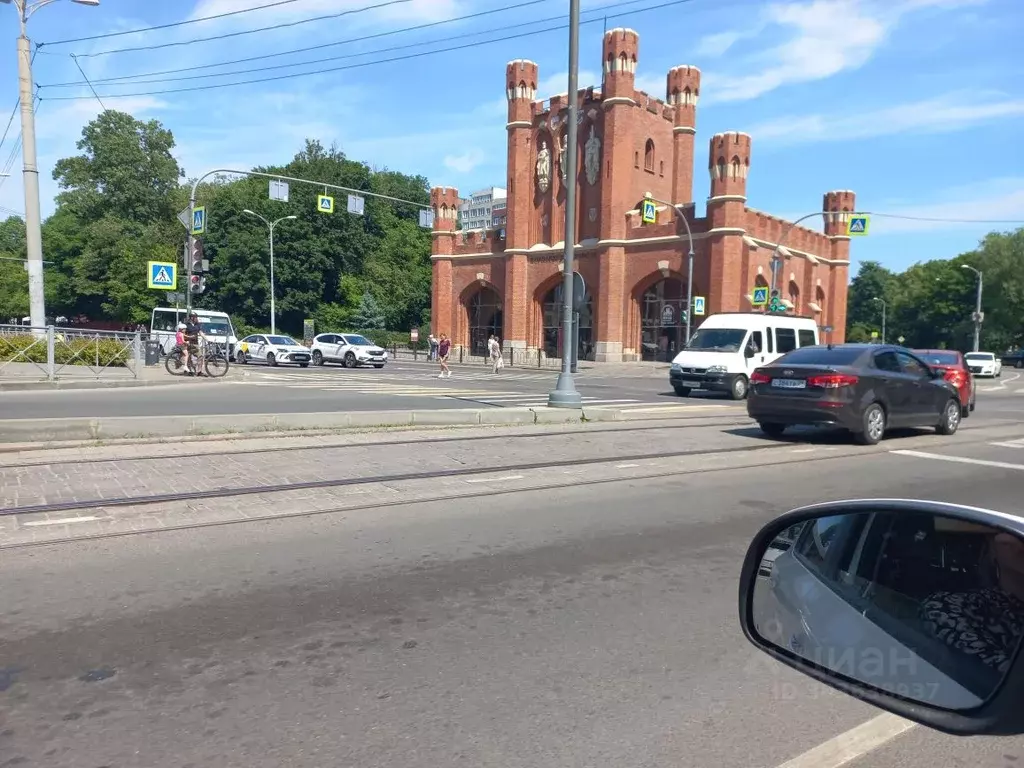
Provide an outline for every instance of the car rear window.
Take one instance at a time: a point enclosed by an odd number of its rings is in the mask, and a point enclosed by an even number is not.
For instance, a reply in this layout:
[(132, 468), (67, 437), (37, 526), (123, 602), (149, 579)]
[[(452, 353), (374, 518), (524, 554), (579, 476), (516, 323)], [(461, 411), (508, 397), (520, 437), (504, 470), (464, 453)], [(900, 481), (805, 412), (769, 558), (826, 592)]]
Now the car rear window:
[(948, 352), (940, 351), (930, 352), (917, 352), (916, 355), (929, 364), (938, 365), (957, 365), (959, 362), (959, 355), (955, 352)]
[(776, 364), (831, 365), (846, 366), (854, 363), (864, 355), (864, 349), (844, 347), (811, 346), (797, 349), (790, 352), (778, 360)]

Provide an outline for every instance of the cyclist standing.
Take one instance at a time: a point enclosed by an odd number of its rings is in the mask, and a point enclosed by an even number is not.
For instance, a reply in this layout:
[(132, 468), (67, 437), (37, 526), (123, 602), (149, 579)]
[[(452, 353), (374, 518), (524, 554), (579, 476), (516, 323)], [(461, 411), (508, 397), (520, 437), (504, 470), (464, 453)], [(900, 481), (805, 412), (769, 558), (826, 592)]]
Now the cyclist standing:
[(185, 364), (186, 372), (195, 375), (202, 375), (201, 371), (197, 370), (193, 372), (189, 370), (191, 360), (194, 355), (198, 355), (198, 343), (201, 338), (205, 339), (197, 314), (193, 311), (189, 315), (184, 327), (185, 351)]

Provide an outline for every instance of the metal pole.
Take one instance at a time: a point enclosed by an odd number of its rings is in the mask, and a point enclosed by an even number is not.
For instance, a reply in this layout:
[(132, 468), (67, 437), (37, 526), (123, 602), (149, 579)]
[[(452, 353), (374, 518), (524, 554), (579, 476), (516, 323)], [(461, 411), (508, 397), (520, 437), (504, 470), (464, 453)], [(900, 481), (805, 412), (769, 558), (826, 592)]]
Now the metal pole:
[[(185, 292), (186, 296), (186, 315), (191, 311), (192, 303), (192, 257), (194, 236), (190, 233), (187, 238), (185, 259), (186, 263), (186, 288)], [(193, 212), (194, 208), (194, 200), (190, 204), (190, 217), (194, 216)]]
[(983, 281), (983, 274), (979, 269), (978, 274), (978, 281), (976, 299), (976, 303), (973, 344), (973, 351), (977, 353), (980, 349), (980, 333), (982, 322), (982, 303)]
[(571, 343), (573, 336), (573, 267), (576, 233), (577, 136), (578, 88), (578, 58), (580, 15), (580, 0), (570, 0), (568, 98), (566, 170), (566, 188), (563, 269), (563, 337), (562, 364), (555, 390), (549, 393), (548, 407), (582, 408), (582, 399), (574, 384), (572, 370), (572, 355), (565, 343)]
[(24, 2), (17, 2), (17, 9), (19, 13), (20, 35), (17, 42), (19, 91), (23, 157), (23, 179), (25, 203), (26, 240), (31, 326), (40, 328), (46, 325), (39, 182), (36, 145), (33, 85), (30, 44), (27, 34), (27, 9)]
[(883, 299), (882, 304), (882, 343), (885, 344), (886, 342), (886, 335), (887, 313), (887, 304)]
[(270, 257), (270, 301), (271, 323), (271, 334), (276, 336), (276, 316), (275, 293), (274, 264), (274, 226), (277, 222), (269, 223)]

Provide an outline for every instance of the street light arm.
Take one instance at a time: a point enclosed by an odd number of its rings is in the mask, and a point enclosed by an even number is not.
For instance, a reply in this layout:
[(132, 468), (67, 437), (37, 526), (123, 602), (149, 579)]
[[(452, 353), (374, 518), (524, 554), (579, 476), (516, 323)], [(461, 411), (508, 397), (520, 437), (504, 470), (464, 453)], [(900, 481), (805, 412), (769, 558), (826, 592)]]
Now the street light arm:
[[(788, 224), (778, 242), (775, 246), (770, 257), (770, 264), (772, 271), (772, 291), (776, 290), (777, 286), (775, 285), (776, 275), (776, 269), (775, 265), (779, 258), (779, 251), (784, 245), (789, 235), (796, 226), (805, 221), (815, 217), (828, 214), (834, 212), (826, 211), (816, 211), (805, 215)], [(872, 213), (861, 211), (842, 211), (842, 213), (848, 216), (868, 216)]]
[(690, 342), (692, 327), (693, 297), (693, 272), (695, 252), (694, 252), (692, 231), (686, 215), (681, 204), (675, 204), (653, 198), (649, 195), (644, 198), (672, 209), (677, 220), (682, 222), (686, 231), (688, 240), (688, 265), (687, 288), (686, 331), (686, 344)]

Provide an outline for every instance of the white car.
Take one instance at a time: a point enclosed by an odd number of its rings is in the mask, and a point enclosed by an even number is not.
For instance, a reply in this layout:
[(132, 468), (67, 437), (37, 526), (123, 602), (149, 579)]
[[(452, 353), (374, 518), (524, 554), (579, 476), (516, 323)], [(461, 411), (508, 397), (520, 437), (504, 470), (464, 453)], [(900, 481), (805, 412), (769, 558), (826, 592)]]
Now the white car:
[(271, 366), (277, 366), (281, 364), (296, 364), (300, 367), (305, 368), (309, 366), (311, 359), (310, 350), (299, 344), (289, 336), (266, 334), (253, 334), (242, 339), (235, 347), (235, 356), (237, 364), (262, 363)]
[(315, 337), (311, 348), (313, 364), (318, 366), (330, 362), (338, 362), (348, 368), (354, 368), (364, 365), (371, 365), (379, 370), (384, 367), (388, 360), (388, 353), (378, 345), (358, 334), (347, 334), (325, 333)]
[(1002, 361), (992, 353), (988, 352), (970, 352), (965, 355), (965, 360), (972, 374), (976, 376), (997, 377), (1001, 376), (1002, 365)]

